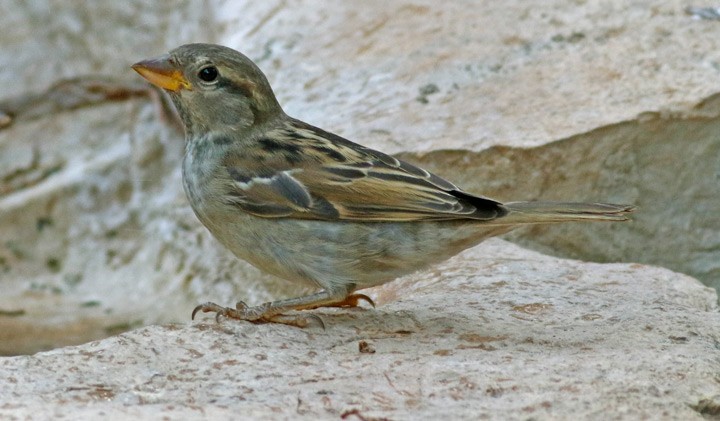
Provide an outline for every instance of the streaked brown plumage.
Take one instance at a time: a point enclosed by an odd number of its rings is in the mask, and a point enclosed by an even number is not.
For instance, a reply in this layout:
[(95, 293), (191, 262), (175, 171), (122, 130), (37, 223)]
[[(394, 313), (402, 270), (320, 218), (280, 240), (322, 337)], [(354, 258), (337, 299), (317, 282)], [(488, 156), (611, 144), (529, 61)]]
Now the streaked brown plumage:
[(187, 145), (183, 168), (184, 189), (197, 216), (221, 243), (237, 255), (263, 270), (286, 279), (319, 287), (317, 294), (248, 307), (240, 301), (234, 309), (207, 302), (195, 309), (244, 320), (280, 322), (304, 327), (312, 318), (284, 313), (323, 306), (354, 305), (366, 297), (353, 291), (380, 284), (446, 259), (488, 238), (508, 231), (521, 224), (591, 220), (624, 221), (632, 206), (594, 203), (515, 202), (503, 204), (492, 199), (466, 193), (453, 184), (422, 169), (287, 116), (280, 107), (265, 76), (246, 56), (226, 47), (207, 44), (191, 44), (176, 48), (169, 55), (135, 64), (133, 68), (152, 83), (168, 91), (185, 125)]

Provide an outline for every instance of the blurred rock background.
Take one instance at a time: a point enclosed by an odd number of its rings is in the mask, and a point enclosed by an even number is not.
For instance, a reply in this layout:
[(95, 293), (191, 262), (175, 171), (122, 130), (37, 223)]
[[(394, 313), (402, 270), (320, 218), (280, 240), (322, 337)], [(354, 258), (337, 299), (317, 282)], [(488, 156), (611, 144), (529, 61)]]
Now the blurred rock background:
[(702, 19), (686, 12), (684, 2), (567, 2), (381, 1), (320, 3), (308, 0), (111, 2), (7, 1), (0, 3), (0, 147), (0, 354), (28, 353), (103, 337), (141, 325), (186, 320), (198, 302), (212, 300), (229, 304), (241, 298), (253, 303), (300, 293), (296, 288), (259, 272), (222, 249), (192, 215), (182, 191), (179, 171), (184, 139), (163, 106), (163, 99), (128, 68), (131, 64), (189, 42), (217, 42), (243, 51), (265, 71), (287, 113), (363, 144), (415, 161), (471, 191), (503, 200), (592, 200), (636, 204), (640, 207), (633, 223), (572, 225), (525, 229), (508, 235), (515, 242), (544, 252), (586, 260), (647, 263), (686, 273), (717, 289), (720, 284), (720, 88), (720, 20)]

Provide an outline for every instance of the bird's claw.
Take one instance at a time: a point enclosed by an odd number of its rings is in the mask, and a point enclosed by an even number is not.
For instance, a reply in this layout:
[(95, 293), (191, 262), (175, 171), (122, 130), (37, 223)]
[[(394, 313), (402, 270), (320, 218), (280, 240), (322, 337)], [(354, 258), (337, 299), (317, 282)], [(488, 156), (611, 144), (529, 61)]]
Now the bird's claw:
[(351, 294), (341, 303), (343, 307), (358, 307), (360, 301), (364, 301), (369, 304), (374, 308), (376, 307), (374, 301), (368, 296), (364, 294)]
[(348, 308), (359, 307), (359, 303), (363, 300), (375, 308), (375, 304), (373, 300), (368, 296), (363, 294), (354, 293), (356, 294), (351, 294), (346, 297), (341, 301), (336, 302), (332, 303), (315, 306), (310, 308), (311, 309), (319, 308), (324, 307), (331, 307)]
[(219, 324), (221, 316), (222, 317), (246, 321), (257, 324), (268, 323), (278, 323), (303, 328), (316, 324), (324, 330), (326, 326), (319, 316), (313, 314), (303, 315), (287, 315), (281, 314), (269, 315), (267, 313), (270, 308), (270, 303), (265, 303), (259, 306), (251, 307), (247, 306), (244, 302), (239, 301), (234, 308), (224, 307), (212, 302), (206, 302), (195, 307), (190, 318), (194, 320), (197, 313), (201, 311), (202, 313), (214, 312), (216, 320)]

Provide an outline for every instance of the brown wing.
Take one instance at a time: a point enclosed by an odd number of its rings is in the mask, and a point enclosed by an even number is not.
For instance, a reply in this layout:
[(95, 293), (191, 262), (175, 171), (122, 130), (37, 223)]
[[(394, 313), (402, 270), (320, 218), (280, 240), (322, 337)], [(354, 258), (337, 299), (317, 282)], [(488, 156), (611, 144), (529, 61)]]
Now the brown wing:
[(465, 193), (449, 182), (422, 169), (382, 153), (364, 147), (337, 136), (293, 119), (289, 125), (254, 140), (251, 147), (246, 146), (227, 156), (224, 163), (229, 176), (226, 201), (253, 215), (271, 218), (284, 217), (306, 219), (370, 221), (402, 221), (468, 219), (488, 220), (504, 215), (507, 211), (501, 204), (490, 199)]

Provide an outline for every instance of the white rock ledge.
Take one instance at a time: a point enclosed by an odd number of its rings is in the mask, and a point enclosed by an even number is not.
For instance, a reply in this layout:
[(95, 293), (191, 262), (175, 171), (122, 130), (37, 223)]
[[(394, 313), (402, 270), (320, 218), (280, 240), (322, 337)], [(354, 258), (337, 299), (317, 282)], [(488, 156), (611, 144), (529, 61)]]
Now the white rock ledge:
[[(221, 416), (248, 419), (337, 419), (345, 413), (348, 419), (380, 417), (395, 419), (702, 419), (702, 414), (717, 413), (720, 394), (718, 379), (720, 326), (716, 292), (689, 277), (658, 268), (633, 264), (592, 264), (544, 256), (496, 239), (474, 248), (432, 271), (406, 278), (372, 291), (379, 308), (321, 311), (327, 330), (206, 320), (180, 325), (150, 326), (96, 342), (35, 354), (0, 359), (0, 419), (48, 419), (53, 418), (102, 419), (213, 419)], [(358, 350), (364, 340), (375, 353)]]
[[(1, 100), (39, 92), (63, 79), (103, 74), (135, 86), (140, 81), (128, 65), (190, 41), (212, 41), (241, 49), (264, 69), (289, 114), (385, 152), (437, 158), (440, 173), (476, 193), (503, 192), (502, 199), (616, 200), (640, 205), (633, 237), (617, 235), (631, 224), (589, 229), (581, 236), (564, 227), (551, 228), (569, 250), (604, 242), (610, 260), (651, 261), (685, 270), (677, 261), (699, 261), (706, 282), (716, 284), (717, 240), (716, 170), (720, 106), (717, 100), (720, 56), (720, 24), (687, 16), (684, 2), (538, 2), (402, 1), (331, 2), (297, 1), (241, 2), (225, 0), (162, 2), (87, 2), (81, 9), (60, 1), (24, 1), (3, 10), (0, 59)], [(687, 276), (649, 266), (589, 264), (544, 257), (496, 239), (467, 252), (433, 271), (411, 276), (373, 292), (377, 310), (323, 311), (326, 331), (207, 320), (164, 326), (151, 326), (96, 342), (25, 356), (0, 358), (0, 419), (189, 419), (208, 418), (336, 419), (357, 409), (348, 419), (530, 419), (696, 419), (720, 414), (720, 326), (716, 293)], [(158, 117), (157, 108), (143, 99), (43, 115), (16, 115), (0, 108), (0, 287), (0, 354), (20, 353), (94, 339), (131, 326), (187, 320), (194, 302), (210, 299), (259, 301), (290, 294), (287, 286), (228, 256), (197, 222), (184, 199), (178, 172), (183, 140)], [(482, 165), (470, 157), (495, 147), (498, 152)], [(359, 342), (365, 341), (375, 353), (360, 353)]]

